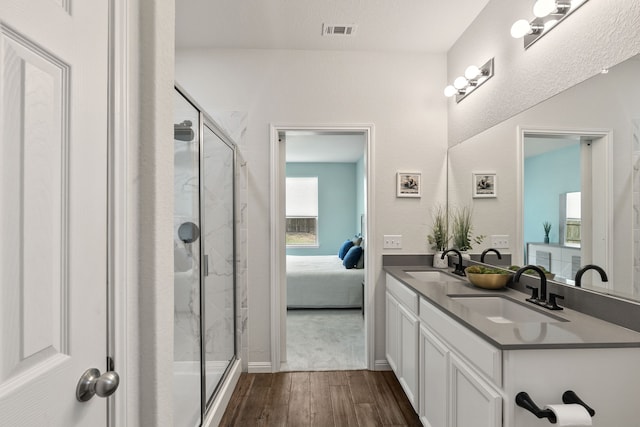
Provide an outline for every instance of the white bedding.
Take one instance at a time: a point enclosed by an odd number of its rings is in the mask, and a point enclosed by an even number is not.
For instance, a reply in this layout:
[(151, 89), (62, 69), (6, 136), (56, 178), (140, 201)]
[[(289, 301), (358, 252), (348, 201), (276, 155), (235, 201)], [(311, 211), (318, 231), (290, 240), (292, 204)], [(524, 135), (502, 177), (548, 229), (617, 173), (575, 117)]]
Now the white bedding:
[(362, 307), (364, 269), (346, 269), (339, 258), (335, 255), (321, 256), (295, 256), (287, 255), (287, 308), (335, 308)]

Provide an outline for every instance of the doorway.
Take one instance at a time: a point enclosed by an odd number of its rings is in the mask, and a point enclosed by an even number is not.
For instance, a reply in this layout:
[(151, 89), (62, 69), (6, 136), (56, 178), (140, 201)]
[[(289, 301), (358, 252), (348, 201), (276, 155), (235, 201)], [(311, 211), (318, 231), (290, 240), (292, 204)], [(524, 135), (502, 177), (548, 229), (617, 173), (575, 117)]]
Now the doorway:
[(607, 132), (579, 131), (527, 131), (522, 133), (522, 233), (525, 264), (542, 265), (558, 280), (572, 285), (577, 270), (583, 265), (595, 263), (605, 269), (610, 265), (609, 216), (611, 191), (609, 143), (610, 138)]
[[(367, 237), (371, 231), (371, 152), (372, 126), (332, 127), (272, 126), (272, 151), (273, 155), (272, 194), (273, 209), (272, 234), (273, 251), (272, 302), (272, 370), (310, 370), (363, 369), (372, 365), (370, 360), (373, 326), (372, 292), (366, 287), (368, 272), (372, 267), (372, 257), (367, 249)], [(338, 251), (348, 241), (361, 262), (360, 269), (338, 258)], [(333, 275), (329, 280), (312, 273), (307, 274), (309, 269), (326, 269), (325, 263), (331, 263), (337, 271), (317, 273)], [(301, 186), (310, 185), (316, 189), (297, 189), (295, 181), (302, 181)], [(335, 346), (323, 342), (323, 337), (330, 337)], [(314, 265), (300, 267), (298, 262), (312, 262)], [(296, 205), (295, 200), (305, 201), (306, 207)], [(359, 339), (360, 348), (348, 343)], [(320, 280), (327, 286), (316, 286)], [(351, 276), (344, 279), (343, 273)], [(331, 333), (331, 324), (336, 325)], [(307, 354), (311, 360), (304, 360)]]

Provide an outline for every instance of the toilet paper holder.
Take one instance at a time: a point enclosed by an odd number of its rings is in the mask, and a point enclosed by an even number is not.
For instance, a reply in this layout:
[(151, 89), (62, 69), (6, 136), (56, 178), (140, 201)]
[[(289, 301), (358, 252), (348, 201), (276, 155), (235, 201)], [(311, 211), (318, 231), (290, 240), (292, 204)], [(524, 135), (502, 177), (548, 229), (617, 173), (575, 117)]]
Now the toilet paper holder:
[[(540, 409), (526, 392), (523, 391), (516, 394), (515, 401), (517, 405), (529, 411), (541, 419), (544, 418), (548, 418), (550, 423), (555, 424), (557, 421), (555, 414), (549, 409)], [(568, 390), (563, 393), (562, 398), (563, 403), (568, 404), (578, 404), (584, 407), (592, 418), (595, 414), (595, 411), (579, 398), (575, 392), (571, 390)]]

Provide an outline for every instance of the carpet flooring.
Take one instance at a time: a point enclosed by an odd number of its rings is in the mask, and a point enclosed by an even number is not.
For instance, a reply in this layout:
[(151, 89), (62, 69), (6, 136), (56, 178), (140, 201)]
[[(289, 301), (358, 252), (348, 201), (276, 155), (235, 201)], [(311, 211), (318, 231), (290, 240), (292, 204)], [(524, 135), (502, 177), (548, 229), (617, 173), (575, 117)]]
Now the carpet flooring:
[(287, 362), (282, 365), (282, 371), (313, 371), (366, 369), (365, 355), (364, 320), (360, 309), (322, 309), (302, 310), (288, 310), (287, 315)]

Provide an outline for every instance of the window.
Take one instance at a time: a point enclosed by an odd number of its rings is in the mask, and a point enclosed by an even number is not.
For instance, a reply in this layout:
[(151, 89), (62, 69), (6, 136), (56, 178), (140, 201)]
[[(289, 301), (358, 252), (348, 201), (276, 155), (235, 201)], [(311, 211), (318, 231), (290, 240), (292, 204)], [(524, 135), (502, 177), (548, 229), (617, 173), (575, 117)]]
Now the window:
[(318, 246), (318, 177), (313, 177), (296, 178), (286, 177), (286, 246)]

